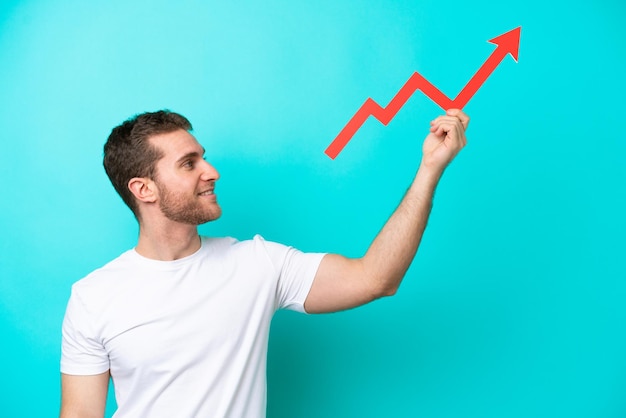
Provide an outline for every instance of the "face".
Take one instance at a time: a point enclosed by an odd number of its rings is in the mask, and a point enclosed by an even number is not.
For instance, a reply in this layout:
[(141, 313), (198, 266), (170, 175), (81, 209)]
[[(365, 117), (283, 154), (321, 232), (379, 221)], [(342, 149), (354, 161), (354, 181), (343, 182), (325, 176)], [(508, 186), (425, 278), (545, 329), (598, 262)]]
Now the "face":
[(216, 182), (219, 178), (219, 173), (204, 158), (204, 149), (191, 134), (183, 130), (178, 130), (173, 132), (154, 136), (149, 140), (152, 144), (162, 150), (164, 157), (157, 162), (155, 183), (158, 191), (158, 202), (160, 209), (164, 216), (173, 221), (187, 224), (198, 225), (220, 218), (221, 210), (214, 192)]

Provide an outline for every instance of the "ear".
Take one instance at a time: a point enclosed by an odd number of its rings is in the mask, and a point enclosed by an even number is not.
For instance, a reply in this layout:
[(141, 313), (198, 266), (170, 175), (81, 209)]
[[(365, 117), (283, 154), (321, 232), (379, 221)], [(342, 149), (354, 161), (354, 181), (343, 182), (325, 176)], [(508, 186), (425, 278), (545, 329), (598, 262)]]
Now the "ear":
[(155, 183), (151, 179), (145, 178), (132, 178), (128, 183), (128, 187), (138, 201), (146, 203), (154, 203), (157, 198), (157, 191)]

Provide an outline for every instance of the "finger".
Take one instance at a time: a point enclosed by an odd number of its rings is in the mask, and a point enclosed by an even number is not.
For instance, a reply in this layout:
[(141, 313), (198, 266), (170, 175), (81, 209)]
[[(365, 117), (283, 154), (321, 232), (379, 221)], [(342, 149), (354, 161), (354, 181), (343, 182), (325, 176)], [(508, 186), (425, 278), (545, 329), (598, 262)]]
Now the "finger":
[[(431, 125), (430, 132), (440, 132), (437, 134), (441, 134), (439, 127), (445, 124), (451, 127), (453, 126), (457, 128), (459, 132), (464, 132), (465, 129), (462, 122), (459, 118), (451, 116), (438, 116), (435, 120), (431, 121)], [(450, 128), (446, 130), (447, 132)]]
[(470, 119), (462, 110), (458, 109), (450, 109), (446, 114), (450, 114), (460, 121), (461, 126), (458, 132), (458, 137), (461, 147), (465, 147), (467, 143), (467, 139), (465, 133), (470, 121)]
[(444, 120), (435, 124), (432, 131), (435, 135), (439, 136), (446, 135), (451, 135), (455, 137), (459, 135), (455, 135), (458, 130), (462, 131), (462, 127), (459, 121), (448, 121)]
[(456, 117), (462, 122), (464, 129), (467, 129), (468, 125), (469, 125), (470, 119), (468, 115), (464, 113), (461, 109), (448, 109), (446, 112), (447, 115)]
[(443, 123), (453, 123), (453, 117), (449, 117), (444, 115), (445, 116), (439, 116), (433, 120), (431, 122), (431, 128), (435, 127), (435, 128), (442, 124)]
[(458, 121), (460, 126), (464, 131), (467, 127), (469, 122), (469, 117), (462, 112), (457, 110), (452, 110), (451, 114), (452, 113), (457, 113), (454, 111), (459, 111), (458, 116), (448, 115), (448, 114), (440, 116), (431, 121), (431, 125), (443, 122), (444, 121)]
[(455, 118), (450, 119), (452, 120), (446, 120), (439, 123), (435, 124), (431, 130), (436, 136), (443, 137), (447, 141), (454, 144), (460, 148), (463, 148), (466, 144), (466, 138), (462, 124), (459, 119)]
[(431, 125), (433, 124), (440, 123), (445, 121), (450, 122), (458, 122), (460, 126), (464, 128), (463, 123), (461, 119), (455, 116), (445, 115), (440, 115), (431, 121)]

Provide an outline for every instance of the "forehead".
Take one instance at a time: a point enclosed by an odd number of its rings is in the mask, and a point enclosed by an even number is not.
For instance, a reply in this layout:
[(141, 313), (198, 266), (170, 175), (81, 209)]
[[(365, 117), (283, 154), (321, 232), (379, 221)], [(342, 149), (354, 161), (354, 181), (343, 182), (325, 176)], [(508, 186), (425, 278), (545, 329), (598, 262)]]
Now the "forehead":
[(193, 135), (184, 130), (180, 129), (172, 132), (155, 135), (149, 138), (149, 142), (163, 153), (163, 157), (162, 160), (176, 160), (182, 156), (193, 153), (197, 153), (201, 155), (204, 153), (204, 149), (198, 142)]

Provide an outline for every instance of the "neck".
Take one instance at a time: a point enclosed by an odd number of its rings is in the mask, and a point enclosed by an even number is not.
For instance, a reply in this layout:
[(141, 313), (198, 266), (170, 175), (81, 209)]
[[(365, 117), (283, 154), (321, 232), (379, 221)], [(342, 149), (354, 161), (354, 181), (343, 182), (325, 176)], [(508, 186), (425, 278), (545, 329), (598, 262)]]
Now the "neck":
[(138, 242), (135, 250), (141, 255), (147, 258), (164, 261), (173, 261), (190, 255), (197, 251), (200, 247), (201, 243), (196, 226), (171, 222), (157, 225), (140, 222), (140, 230)]

